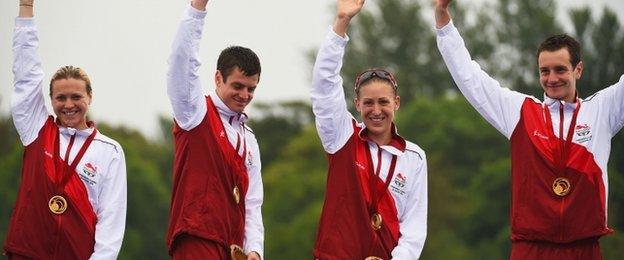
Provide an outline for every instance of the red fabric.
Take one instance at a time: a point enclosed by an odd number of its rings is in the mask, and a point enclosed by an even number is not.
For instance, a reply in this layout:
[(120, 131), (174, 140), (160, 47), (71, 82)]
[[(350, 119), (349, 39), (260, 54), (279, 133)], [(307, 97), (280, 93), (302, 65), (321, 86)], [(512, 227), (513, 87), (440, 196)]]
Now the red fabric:
[(520, 241), (512, 243), (511, 260), (540, 260), (547, 259), (570, 260), (598, 260), (602, 259), (599, 243), (597, 239), (591, 239), (587, 240), (583, 240), (571, 243), (561, 244), (541, 242), (532, 242)]
[(552, 186), (555, 179), (559, 177), (555, 163), (555, 155), (559, 154), (559, 139), (552, 137), (552, 128), (544, 119), (542, 105), (528, 99), (523, 104), (521, 118), (511, 138), (512, 182), (512, 200), (511, 211), (512, 241), (544, 241), (556, 243), (568, 243), (584, 239), (603, 236), (613, 231), (607, 227), (606, 214), (605, 189), (601, 171), (590, 152), (583, 146), (572, 143), (566, 164), (564, 177), (570, 181), (571, 191), (565, 196), (561, 197), (553, 193)]
[(230, 259), (230, 253), (222, 246), (211, 241), (188, 235), (181, 235), (176, 238), (173, 248), (172, 255), (172, 260), (189, 260), (212, 259), (218, 259), (225, 260)]
[[(245, 213), (245, 198), (249, 181), (243, 158), (237, 153), (229, 142), (223, 125), (216, 108), (209, 97), (207, 97), (207, 112), (202, 122), (196, 127), (189, 131), (183, 130), (176, 123), (174, 127), (175, 151), (173, 178), (173, 188), (167, 241), (170, 255), (177, 236), (187, 234), (212, 241), (228, 249), (231, 244), (236, 244), (242, 246), (244, 235)], [(235, 185), (240, 189), (240, 203), (236, 204), (232, 195), (232, 191)]]
[[(4, 248), (7, 252), (25, 257), (40, 259), (88, 259), (93, 252), (95, 240), (95, 226), (97, 218), (89, 201), (86, 188), (76, 173), (72, 174), (62, 194), (68, 202), (68, 209), (60, 215), (53, 214), (48, 207), (48, 202), (51, 197), (57, 194), (57, 181), (61, 179), (63, 162), (59, 155), (55, 154), (54, 146), (59, 137), (59, 129), (50, 116), (41, 130), (37, 139), (25, 148), (22, 169), (22, 178), (15, 207), (12, 214), (7, 239)], [(59, 161), (59, 169), (55, 168), (54, 159)]]
[[(368, 203), (370, 202), (369, 181), (370, 174), (367, 168), (370, 160), (366, 155), (367, 143), (358, 136), (359, 128), (354, 125), (354, 133), (344, 147), (334, 154), (328, 156), (329, 166), (325, 200), (319, 225), (318, 232), (313, 254), (316, 259), (363, 259), (368, 256), (377, 256), (388, 260), (391, 256), (391, 252), (398, 244), (399, 235), (398, 215), (394, 200), (387, 188), (379, 204), (379, 210), (383, 220), (381, 229), (375, 232), (371, 226), (371, 216), (368, 211)], [(377, 176), (377, 187), (381, 189), (386, 185)]]

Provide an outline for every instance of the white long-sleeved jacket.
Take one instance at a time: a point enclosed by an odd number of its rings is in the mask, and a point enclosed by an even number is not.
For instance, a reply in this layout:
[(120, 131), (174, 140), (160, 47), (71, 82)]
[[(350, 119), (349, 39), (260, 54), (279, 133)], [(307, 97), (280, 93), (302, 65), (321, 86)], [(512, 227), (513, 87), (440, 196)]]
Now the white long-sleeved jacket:
[[(374, 169), (381, 162), (380, 179), (385, 182), (388, 173), (392, 155), (397, 155), (396, 174), (392, 178), (389, 188), (394, 200), (398, 213), (400, 237), (397, 245), (392, 251), (392, 259), (418, 259), (424, 246), (426, 236), (427, 202), (427, 170), (426, 159), (424, 151), (414, 143), (406, 141), (406, 148), (403, 152), (391, 145), (378, 146), (373, 142), (368, 141)], [(353, 117), (348, 110), (342, 85), (343, 81), (339, 74), (342, 66), (342, 62), (348, 38), (341, 38), (331, 28), (319, 50), (314, 68), (312, 81), (311, 94), (313, 109), (316, 119), (316, 127), (326, 153), (333, 154), (342, 148), (352, 135), (354, 130), (352, 124)], [(382, 149), (381, 158), (377, 158), (378, 149)], [(364, 129), (365, 125), (359, 124)]]
[[(122, 243), (125, 227), (127, 195), (126, 167), (124, 153), (121, 146), (114, 140), (98, 132), (94, 139), (76, 168), (76, 172), (85, 185), (89, 200), (97, 217), (94, 252), (89, 259), (116, 259)], [(15, 21), (13, 48), (14, 58), (13, 70), (14, 74), (14, 87), (11, 102), (11, 110), (14, 123), (23, 145), (26, 146), (35, 141), (40, 131), (50, 114), (46, 108), (42, 90), (44, 76), (40, 59), (37, 53), (38, 43), (38, 34), (33, 18), (18, 18)], [(71, 136), (75, 133), (76, 137), (71, 150), (68, 163), (72, 162), (85, 140), (95, 128), (80, 130), (59, 126), (60, 138), (60, 155), (65, 154)]]
[[(199, 60), (199, 47), (206, 13), (189, 6), (184, 13), (173, 43), (172, 52), (169, 58), (167, 78), (167, 92), (173, 108), (174, 117), (178, 125), (183, 129), (188, 131), (198, 126), (202, 121), (207, 111), (206, 100), (197, 72), (201, 64)], [(238, 136), (243, 136), (247, 147), (247, 160), (245, 164), (248, 170), (249, 186), (245, 199), (245, 236), (243, 248), (246, 253), (254, 251), (259, 253), (263, 258), (264, 244), (264, 230), (261, 209), (263, 201), (263, 186), (261, 176), (261, 165), (259, 149), (255, 135), (248, 126), (244, 124), (247, 119), (246, 114), (234, 112), (226, 106), (215, 92), (210, 95), (218, 111), (230, 142), (233, 147), (237, 147)], [(241, 156), (245, 149), (244, 145), (239, 145), (238, 152)]]

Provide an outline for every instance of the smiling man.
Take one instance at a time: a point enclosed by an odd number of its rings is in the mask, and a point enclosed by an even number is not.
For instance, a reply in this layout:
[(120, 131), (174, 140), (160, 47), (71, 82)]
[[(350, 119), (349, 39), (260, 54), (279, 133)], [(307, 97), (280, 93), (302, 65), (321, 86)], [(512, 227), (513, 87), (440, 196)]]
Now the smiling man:
[(218, 59), (214, 81), (217, 91), (206, 96), (203, 92), (197, 73), (200, 63), (198, 59), (199, 46), (208, 0), (194, 0), (185, 11), (174, 40), (167, 78), (167, 91), (173, 108), (175, 123), (174, 130), (175, 150), (172, 199), (167, 240), (170, 255), (175, 259), (261, 259), (263, 254), (264, 234), (261, 211), (263, 199), (263, 189), (260, 171), (261, 167), (258, 144), (252, 131), (245, 123), (247, 116), (243, 111), (253, 98), (261, 70), (259, 59), (254, 52), (247, 48), (238, 46), (229, 47), (222, 51)]
[(611, 139), (624, 125), (624, 76), (616, 83), (584, 99), (578, 97), (576, 84), (583, 72), (580, 43), (568, 35), (555, 35), (548, 38), (538, 47), (537, 60), (540, 83), (544, 91), (544, 101), (502, 87), (472, 60), (463, 40), (452, 22), (448, 9), (451, 0), (437, 0), (435, 11), (438, 47), (453, 78), (461, 91), (483, 117), (510, 140), (511, 148), (512, 191), (511, 220), (511, 259), (601, 259), (598, 238), (613, 232), (607, 225), (607, 164), (610, 153)]

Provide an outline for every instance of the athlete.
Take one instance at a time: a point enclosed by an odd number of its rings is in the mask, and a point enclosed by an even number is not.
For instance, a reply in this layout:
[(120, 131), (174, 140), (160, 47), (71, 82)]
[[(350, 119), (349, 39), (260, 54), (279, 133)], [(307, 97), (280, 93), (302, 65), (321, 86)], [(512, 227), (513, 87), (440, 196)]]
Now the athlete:
[(61, 67), (52, 77), (49, 86), (52, 109), (56, 117), (52, 116), (46, 108), (42, 91), (44, 77), (40, 58), (37, 53), (38, 43), (38, 33), (33, 16), (34, 0), (20, 0), (19, 15), (15, 20), (13, 45), (14, 59), (13, 67), (14, 77), (14, 87), (11, 102), (12, 117), (17, 131), (25, 148), (23, 159), (21, 180), (4, 247), (5, 254), (11, 259), (116, 259), (122, 243), (125, 226), (127, 190), (124, 152), (118, 143), (97, 130), (95, 123), (87, 120), (87, 114), (93, 98), (91, 82), (84, 70), (71, 66)]
[(363, 122), (357, 122), (347, 109), (340, 73), (345, 49), (349, 39), (346, 32), (352, 18), (359, 13), (364, 4), (365, 0), (338, 0), (335, 21), (318, 53), (314, 67), (311, 94), (317, 129), (324, 148), (328, 155), (329, 167), (326, 194), (313, 254), (316, 259), (418, 259), (422, 251), (426, 236), (427, 200), (427, 169), (425, 153), (419, 146), (406, 140), (399, 135), (394, 123), (394, 116), (400, 105), (400, 99), (397, 93), (397, 83), (393, 74), (383, 69), (370, 69), (363, 72), (357, 77), (355, 85), (355, 106)]
[(624, 76), (615, 84), (584, 99), (579, 98), (576, 84), (583, 72), (580, 43), (568, 35), (555, 35), (546, 39), (537, 49), (537, 61), (540, 83), (544, 91), (543, 101), (536, 98), (501, 87), (500, 83), (491, 77), (472, 60), (463, 40), (452, 22), (448, 7), (452, 0), (437, 0), (435, 8), (438, 47), (452, 76), (462, 93), (481, 115), (511, 141), (512, 194), (511, 217), (511, 259), (602, 259), (598, 239), (613, 232), (607, 225), (607, 165), (611, 144), (611, 138), (624, 126)]

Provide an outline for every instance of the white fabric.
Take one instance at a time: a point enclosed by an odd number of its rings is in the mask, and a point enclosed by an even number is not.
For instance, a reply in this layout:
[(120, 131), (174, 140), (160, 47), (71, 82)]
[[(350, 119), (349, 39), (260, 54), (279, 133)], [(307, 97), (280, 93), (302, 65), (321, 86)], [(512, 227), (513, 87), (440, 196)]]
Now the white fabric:
[[(369, 145), (374, 169), (381, 162), (380, 180), (385, 181), (388, 173), (392, 155), (397, 155), (397, 165), (389, 189), (393, 197), (398, 213), (400, 236), (397, 247), (393, 248), (392, 255), (393, 259), (418, 259), (422, 251), (426, 237), (427, 203), (427, 169), (425, 153), (420, 147), (406, 140), (407, 149), (403, 152), (390, 145), (381, 146), (382, 152), (381, 159), (377, 158), (377, 145), (369, 140)], [(334, 154), (344, 146), (353, 133), (352, 121), (354, 117), (348, 112), (344, 92), (342, 87), (343, 81), (339, 74), (342, 66), (342, 62), (348, 38), (341, 38), (331, 28), (319, 50), (313, 72), (311, 92), (313, 111), (316, 118), (316, 127), (326, 153)]]
[[(183, 129), (188, 131), (199, 125), (203, 120), (207, 111), (205, 96), (197, 73), (201, 64), (198, 57), (201, 37), (206, 13), (190, 7), (184, 13), (176, 34), (168, 64), (167, 83), (167, 92), (173, 108), (174, 117), (178, 125)], [(261, 176), (261, 165), (259, 149), (255, 136), (249, 127), (243, 124), (247, 119), (246, 114), (235, 112), (228, 108), (216, 94), (216, 93), (209, 94), (217, 108), (230, 142), (235, 149), (239, 136), (243, 136), (246, 141), (247, 153), (246, 164), (249, 177), (249, 186), (245, 201), (246, 210), (245, 233), (243, 249), (247, 253), (257, 251), (263, 258), (264, 244), (264, 230), (261, 209), (263, 201), (263, 186)], [(238, 151), (241, 156), (244, 150), (242, 139)]]
[[(456, 27), (451, 22), (441, 28), (436, 30), (438, 47), (449, 70), (455, 82), (463, 94), (475, 109), (491, 124), (505, 136), (510, 139), (520, 119), (522, 104), (527, 97), (549, 108), (553, 125), (553, 131), (558, 137), (560, 122), (559, 110), (562, 103), (564, 107), (564, 123), (563, 131), (565, 140), (573, 112), (576, 107), (575, 103), (568, 103), (550, 98), (544, 94), (544, 101), (501, 87), (499, 83), (480, 68), (477, 62), (473, 61)], [(583, 146), (594, 155), (595, 160), (602, 171), (605, 188), (605, 197), (608, 197), (608, 187), (607, 166), (611, 145), (611, 139), (624, 125), (624, 74), (618, 82), (581, 101), (581, 107), (578, 114), (573, 142)], [(579, 125), (588, 128), (579, 129)], [(546, 135), (548, 133), (534, 133)]]
[[(122, 243), (125, 227), (127, 192), (125, 159), (123, 150), (117, 142), (98, 132), (76, 168), (76, 172), (83, 182), (86, 188), (89, 200), (97, 217), (94, 252), (89, 259), (116, 259)], [(11, 111), (16, 129), (24, 146), (27, 146), (37, 139), (39, 132), (50, 114), (46, 109), (42, 89), (43, 85), (43, 72), (40, 59), (37, 53), (38, 41), (38, 34), (33, 18), (16, 18), (15, 23), (13, 48), (14, 58), (13, 70), (14, 74), (14, 88), (11, 103)], [(72, 162), (84, 142), (94, 129), (79, 130), (59, 126), (60, 134), (60, 154), (63, 159), (72, 134), (77, 134), (71, 150), (68, 164)]]

